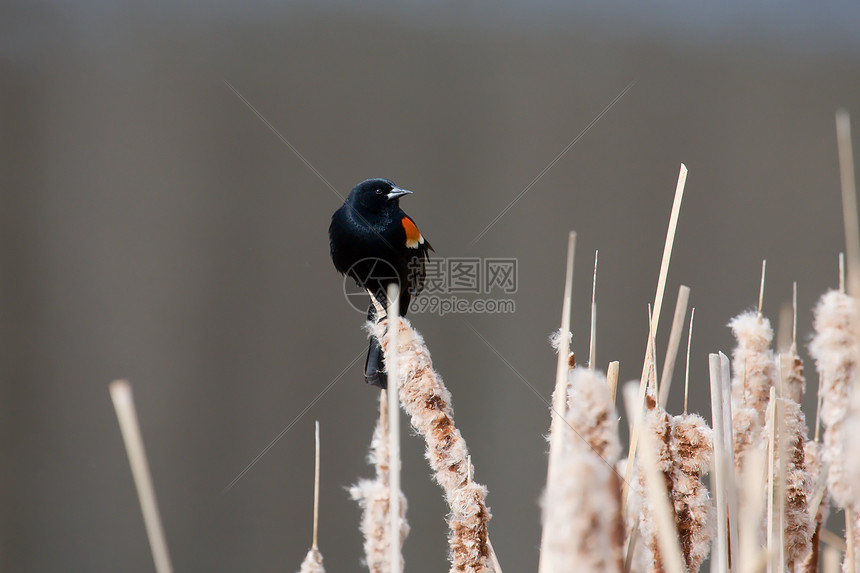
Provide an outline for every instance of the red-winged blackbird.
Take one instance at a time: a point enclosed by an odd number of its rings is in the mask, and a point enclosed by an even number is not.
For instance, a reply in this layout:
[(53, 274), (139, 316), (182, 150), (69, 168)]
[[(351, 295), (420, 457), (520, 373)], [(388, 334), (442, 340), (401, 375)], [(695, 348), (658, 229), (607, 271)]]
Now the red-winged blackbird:
[[(425, 277), (425, 262), (432, 247), (423, 237), (412, 219), (399, 207), (399, 198), (412, 192), (398, 187), (389, 180), (378, 178), (366, 180), (354, 187), (343, 205), (333, 214), (329, 231), (331, 255), (336, 270), (354, 279), (359, 286), (372, 292), (376, 299), (387, 306), (387, 286), (396, 282), (400, 289), (400, 316), (407, 314), (411, 297), (421, 292)], [(383, 388), (387, 387), (382, 350), (377, 339), (371, 337), (365, 368), (365, 382)], [(368, 320), (377, 320), (375, 308), (371, 301), (368, 311)]]

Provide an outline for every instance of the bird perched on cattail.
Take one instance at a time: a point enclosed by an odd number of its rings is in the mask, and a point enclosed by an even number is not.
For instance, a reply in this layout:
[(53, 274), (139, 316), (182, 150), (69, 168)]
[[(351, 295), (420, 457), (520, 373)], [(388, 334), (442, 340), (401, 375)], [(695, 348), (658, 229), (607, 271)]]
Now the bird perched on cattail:
[[(342, 206), (333, 215), (329, 230), (331, 256), (336, 270), (354, 279), (360, 287), (367, 290), (382, 304), (387, 303), (387, 287), (394, 282), (399, 286), (400, 298), (399, 311), (401, 316), (406, 315), (412, 297), (422, 292), (426, 274), (425, 262), (432, 248), (422, 235), (414, 221), (399, 207), (399, 198), (412, 192), (398, 187), (391, 180), (376, 178), (365, 180), (354, 187)], [(382, 349), (376, 337), (371, 337), (365, 368), (365, 382), (383, 388), (387, 387)], [(367, 316), (368, 320), (377, 321), (376, 310), (371, 301)]]

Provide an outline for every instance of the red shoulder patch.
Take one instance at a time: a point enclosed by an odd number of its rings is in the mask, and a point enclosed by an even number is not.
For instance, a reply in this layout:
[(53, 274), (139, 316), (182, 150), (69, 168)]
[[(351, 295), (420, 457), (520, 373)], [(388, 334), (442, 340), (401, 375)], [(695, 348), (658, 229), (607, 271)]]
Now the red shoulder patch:
[(409, 217), (402, 217), (401, 222), (404, 229), (406, 237), (406, 246), (410, 248), (417, 248), (424, 240), (415, 223)]

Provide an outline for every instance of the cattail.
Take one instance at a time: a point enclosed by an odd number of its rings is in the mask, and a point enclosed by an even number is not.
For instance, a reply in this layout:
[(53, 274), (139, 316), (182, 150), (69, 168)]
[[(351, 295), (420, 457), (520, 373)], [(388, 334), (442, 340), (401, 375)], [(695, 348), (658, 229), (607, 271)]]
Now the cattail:
[[(368, 461), (375, 467), (376, 475), (374, 479), (363, 479), (349, 489), (351, 497), (358, 502), (362, 510), (361, 527), (364, 539), (365, 564), (371, 573), (390, 573), (389, 553), (390, 549), (388, 531), (390, 504), (389, 473), (390, 461), (388, 443), (387, 402), (386, 390), (380, 391), (380, 413), (371, 443)], [(406, 517), (407, 500), (401, 491), (399, 508), (401, 529), (399, 542), (402, 545), (409, 532), (409, 527)]]
[(804, 563), (807, 556), (812, 550), (813, 536), (816, 528), (814, 516), (809, 514), (811, 498), (816, 480), (807, 466), (806, 460), (808, 443), (812, 443), (807, 439), (808, 431), (805, 416), (801, 409), (800, 405), (806, 386), (802, 359), (797, 354), (796, 345), (792, 344), (788, 353), (780, 356), (780, 374), (785, 373), (783, 385), (784, 393), (784, 430), (786, 434), (786, 458), (784, 491), (785, 499), (784, 527), (783, 538), (786, 566), (793, 570), (796, 564)]
[[(786, 397), (780, 412), (783, 416), (783, 422), (780, 427), (785, 433), (785, 468), (783, 488), (784, 502), (783, 540), (785, 551), (785, 559), (786, 567), (793, 571), (796, 563), (801, 563), (811, 548), (811, 539), (815, 529), (809, 512), (809, 497), (813, 489), (813, 479), (806, 467), (805, 458), (805, 444), (807, 432), (805, 417), (798, 403)], [(765, 436), (768, 433), (770, 420), (765, 425)], [(779, 458), (778, 447), (775, 455)], [(776, 474), (773, 479), (779, 479)]]
[(846, 419), (851, 398), (851, 388), (856, 380), (857, 360), (856, 356), (855, 319), (856, 308), (853, 300), (845, 294), (837, 291), (830, 291), (823, 296), (816, 307), (814, 324), (816, 333), (810, 345), (810, 351), (813, 356), (822, 379), (822, 400), (820, 417), (825, 429), (822, 456), (823, 464), (828, 466), (827, 479), (828, 490), (837, 505), (844, 508), (851, 507), (857, 499), (856, 491), (860, 484), (850, 479), (846, 466)]
[[(658, 465), (664, 476), (674, 511), (674, 519), (687, 571), (697, 571), (710, 551), (710, 542), (714, 527), (713, 503), (702, 479), (709, 469), (712, 452), (712, 430), (700, 416), (692, 414), (671, 417), (649, 394), (646, 398), (645, 429), (655, 436), (654, 443), (658, 445), (657, 456)], [(637, 487), (638, 495), (643, 498), (640, 525), (640, 533), (650, 557), (649, 571), (663, 571), (656, 530), (653, 521), (653, 510), (645, 494), (643, 475), (639, 475)]]
[[(488, 523), (491, 516), (485, 502), (486, 488), (470, 479), (471, 475), (467, 445), (453, 421), (450, 393), (432, 367), (430, 356), (422, 337), (411, 326), (408, 320), (399, 318), (397, 362), (401, 378), (399, 389), (400, 402), (409, 416), (413, 428), (425, 438), (426, 455), (437, 482), (443, 488), (448, 506), (450, 572), (488, 572), (493, 570), (488, 542)], [(387, 319), (370, 327), (380, 341), (388, 359)]]
[(597, 370), (579, 367), (571, 369), (569, 376), (568, 408), (567, 421), (579, 434), (584, 442), (593, 449), (593, 453), (610, 464), (614, 464), (618, 459), (620, 452), (620, 444), (618, 434), (618, 417), (610, 396), (609, 389), (605, 376)]
[(671, 417), (671, 450), (676, 469), (674, 473), (672, 496), (680, 540), (688, 571), (697, 571), (710, 551), (710, 542), (714, 528), (714, 507), (709, 493), (702, 480), (709, 470), (712, 454), (712, 430), (701, 416), (693, 414)]
[[(846, 519), (856, 518), (860, 505), (858, 495), (860, 487), (852, 467), (847, 466), (847, 458), (851, 457), (849, 449), (854, 438), (850, 434), (848, 415), (853, 397), (852, 387), (857, 385), (856, 310), (855, 300), (842, 292), (830, 291), (823, 296), (816, 307), (814, 324), (816, 333), (810, 345), (810, 349), (822, 379), (822, 396), (820, 417), (825, 429), (822, 447), (822, 461), (827, 468), (827, 485), (829, 494), (835, 503), (846, 510)], [(849, 571), (860, 547), (855, 526), (854, 536), (846, 540), (849, 545), (843, 569)]]
[(735, 465), (738, 472), (745, 451), (750, 445), (750, 441), (759, 435), (764, 424), (770, 389), (774, 384), (777, 372), (770, 346), (773, 339), (773, 332), (769, 320), (754, 311), (746, 311), (730, 321), (729, 325), (737, 342), (732, 358), (733, 377), (732, 384), (732, 423)]
[(562, 453), (559, 457), (558, 479), (549, 481), (543, 504), (547, 557), (554, 571), (570, 571), (578, 569), (592, 571), (623, 571), (623, 526), (620, 514), (621, 481), (612, 464), (618, 459), (620, 450), (615, 409), (611, 401), (605, 377), (597, 371), (585, 368), (574, 368), (569, 373), (568, 409)]
[(299, 573), (326, 573), (323, 564), (323, 556), (317, 548), (310, 549), (301, 565)]
[[(656, 447), (655, 455), (659, 471), (663, 474), (668, 491), (672, 491), (674, 487), (675, 469), (672, 456), (671, 439), (671, 427), (670, 418), (664, 409), (657, 404), (653, 390), (649, 390), (646, 396), (646, 407), (643, 418), (643, 431), (653, 434), (653, 442)], [(663, 572), (663, 560), (660, 553), (658, 533), (652, 502), (649, 497), (646, 485), (646, 478), (644, 472), (639, 472), (636, 488), (642, 500), (641, 516), (639, 523), (640, 536), (650, 561), (649, 572)]]

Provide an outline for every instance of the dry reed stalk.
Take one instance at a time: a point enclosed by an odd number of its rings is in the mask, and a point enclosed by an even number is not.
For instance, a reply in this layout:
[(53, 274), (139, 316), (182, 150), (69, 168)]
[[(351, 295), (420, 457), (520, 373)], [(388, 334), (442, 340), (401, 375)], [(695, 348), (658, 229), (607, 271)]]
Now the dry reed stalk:
[(596, 366), (596, 331), (597, 319), (596, 290), (598, 259), (598, 252), (596, 249), (595, 254), (592, 291), (591, 312), (589, 350), (588, 367), (594, 369)]
[[(380, 414), (372, 438), (368, 459), (369, 463), (374, 466), (376, 475), (373, 479), (363, 479), (349, 489), (351, 497), (358, 502), (362, 510), (361, 527), (364, 539), (365, 564), (371, 573), (391, 573), (389, 560), (390, 542), (388, 525), (390, 521), (389, 515), (390, 507), (387, 398), (385, 389), (380, 394)], [(407, 500), (401, 490), (399, 507), (401, 516), (399, 546), (401, 547), (409, 532), (409, 526), (406, 518)]]
[(732, 430), (730, 418), (731, 401), (726, 398), (729, 381), (724, 374), (724, 363), (727, 359), (721, 354), (709, 354), (710, 391), (711, 397), (713, 430), (714, 472), (713, 486), (717, 520), (716, 536), (717, 540), (716, 547), (713, 552), (715, 565), (718, 571), (728, 571), (730, 562), (737, 562), (729, 557), (730, 549), (734, 555), (736, 546), (729, 543), (730, 533), (729, 529), (731, 502), (730, 487), (733, 465), (731, 461), (732, 451)]
[[(493, 570), (488, 543), (488, 523), (491, 515), (485, 501), (487, 491), (485, 487), (469, 479), (468, 450), (465, 441), (454, 424), (450, 393), (439, 376), (433, 369), (429, 352), (422, 338), (405, 318), (400, 318), (398, 332), (399, 396), (402, 406), (410, 417), (412, 427), (425, 438), (426, 455), (437, 482), (443, 489), (450, 511), (448, 518), (450, 572), (489, 572)], [(386, 363), (391, 353), (387, 319), (370, 327), (379, 340), (385, 353)]]
[(841, 569), (839, 564), (841, 559), (841, 551), (835, 547), (829, 545), (825, 545), (822, 562), (822, 573), (839, 573)]
[(747, 449), (743, 463), (742, 484), (740, 491), (741, 502), (740, 507), (739, 522), (740, 561), (738, 570), (742, 573), (751, 573), (758, 568), (762, 551), (762, 521), (764, 497), (761, 493), (766, 489), (765, 476), (765, 470), (767, 463), (767, 453), (760, 443)]
[(770, 398), (766, 414), (768, 421), (766, 425), (768, 450), (767, 508), (766, 531), (766, 543), (768, 556), (767, 569), (768, 573), (776, 573), (780, 571), (779, 564), (783, 554), (782, 541), (781, 537), (777, 548), (777, 536), (781, 528), (781, 514), (777, 508), (782, 490), (781, 474), (779, 464), (781, 442), (780, 438), (783, 432), (781, 421), (780, 405), (775, 396), (775, 387), (770, 388)]
[(579, 570), (620, 572), (623, 567), (623, 545), (624, 531), (620, 513), (620, 479), (612, 465), (618, 458), (620, 450), (617, 428), (617, 418), (605, 379), (601, 373), (587, 368), (574, 368), (570, 373), (569, 407), (566, 422), (575, 432), (567, 431), (559, 460), (558, 470), (563, 479), (551, 480), (543, 500), (543, 519), (547, 553), (542, 560), (552, 571), (561, 572)]
[(681, 342), (687, 307), (689, 302), (690, 288), (684, 285), (680, 285), (671, 329), (659, 385), (659, 403), (665, 407), (667, 403), (676, 361)]
[(169, 573), (173, 570), (157, 503), (154, 489), (135, 407), (130, 383), (124, 380), (111, 382), (109, 390), (116, 412), (142, 510), (146, 530), (150, 545), (157, 573)]
[(299, 573), (325, 573), (322, 555), (318, 548), (319, 498), (320, 470), (320, 441), (319, 422), (315, 421), (315, 456), (313, 522), (313, 528), (312, 545), (301, 565)]
[[(652, 362), (654, 351), (652, 342), (656, 337), (664, 295), (669, 265), (673, 248), (676, 230), (688, 172), (686, 166), (682, 163), (680, 168), (661, 262), (654, 302), (653, 311), (650, 315), (649, 333), (640, 381), (639, 391), (637, 399), (637, 408), (641, 411), (644, 406), (648, 377), (649, 366)], [(636, 453), (640, 428), (634, 424), (630, 434), (630, 439), (622, 497), (622, 507), (626, 507), (632, 473), (635, 466)], [(637, 416), (633, 420), (640, 420), (642, 416)], [(656, 370), (656, 363), (652, 366)]]
[(402, 528), (401, 523), (400, 497), (401, 491), (400, 483), (401, 471), (400, 438), (399, 387), (400, 382), (399, 367), (399, 317), (400, 299), (399, 284), (392, 284), (388, 286), (387, 298), (389, 304), (387, 310), (388, 333), (390, 350), (385, 364), (388, 375), (387, 404), (389, 429), (388, 433), (389, 461), (389, 501), (390, 505), (388, 529), (389, 547), (389, 565), (392, 572), (401, 573), (403, 569), (403, 559), (400, 544), (393, 541), (399, 537)]
[(842, 109), (836, 111), (837, 148), (839, 161), (841, 190), (848, 270), (848, 293), (855, 298), (860, 298), (860, 222), (858, 216), (854, 165), (850, 121), (850, 116), (846, 110)]
[(607, 384), (609, 388), (611, 402), (614, 404), (616, 399), (617, 388), (620, 365), (619, 361), (613, 361), (609, 363), (607, 371)]
[(684, 404), (683, 411), (685, 415), (688, 410), (689, 377), (690, 357), (692, 336), (695, 312), (695, 306), (691, 310), (690, 322), (688, 329), (688, 337), (686, 350), (685, 367), (684, 396)]
[(846, 529), (846, 553), (842, 565), (842, 573), (858, 573), (857, 553), (860, 546), (860, 513), (850, 509), (845, 509)]
[[(565, 420), (569, 382), (569, 369), (573, 356), (570, 352), (571, 333), (570, 328), (570, 318), (576, 234), (572, 231), (568, 237), (568, 242), (561, 324), (559, 331), (551, 337), (551, 343), (558, 353), (555, 384), (552, 397), (546, 491), (558, 490), (563, 477), (559, 469), (563, 450), (568, 439), (568, 430)], [(559, 568), (553, 561), (557, 553), (550, 549), (552, 533), (545, 520), (551, 516), (544, 514), (543, 518), (538, 573), (551, 573)]]

